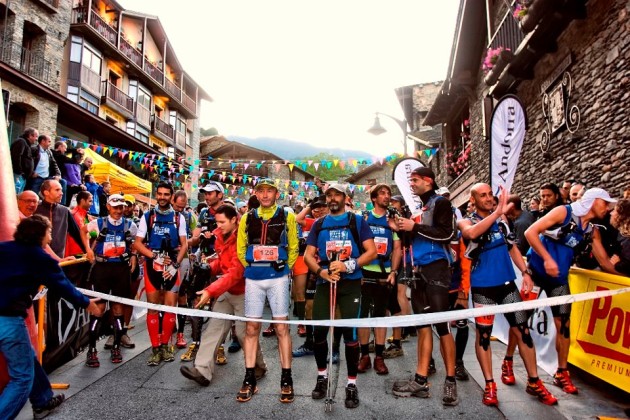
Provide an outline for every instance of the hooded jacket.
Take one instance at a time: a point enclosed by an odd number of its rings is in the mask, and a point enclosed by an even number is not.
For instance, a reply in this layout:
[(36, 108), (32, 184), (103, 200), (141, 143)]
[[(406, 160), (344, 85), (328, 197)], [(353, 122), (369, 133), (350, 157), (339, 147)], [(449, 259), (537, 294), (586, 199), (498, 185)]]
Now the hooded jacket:
[(215, 251), (218, 255), (218, 259), (214, 260), (210, 265), (212, 275), (221, 275), (221, 277), (204, 289), (212, 296), (216, 298), (227, 292), (234, 295), (242, 295), (245, 291), (244, 267), (238, 258), (236, 245), (237, 239), (238, 226), (226, 240), (220, 228), (215, 229), (213, 232), (216, 238), (215, 245)]

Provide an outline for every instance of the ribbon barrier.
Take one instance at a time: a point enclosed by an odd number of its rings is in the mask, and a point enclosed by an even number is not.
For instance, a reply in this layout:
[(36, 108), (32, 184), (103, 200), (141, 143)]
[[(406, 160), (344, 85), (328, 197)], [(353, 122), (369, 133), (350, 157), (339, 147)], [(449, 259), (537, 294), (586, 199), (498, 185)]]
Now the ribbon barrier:
[(513, 312), (519, 310), (529, 310), (544, 307), (604, 298), (619, 295), (630, 292), (630, 286), (620, 289), (595, 291), (516, 303), (434, 313), (391, 317), (383, 317), (364, 319), (309, 320), (283, 320), (255, 318), (249, 318), (204, 310), (175, 307), (132, 300), (80, 288), (78, 290), (89, 296), (123, 304), (147, 309), (191, 316), (235, 321), (256, 322), (269, 322), (293, 325), (299, 324), (317, 326), (352, 327), (398, 327), (422, 325), (426, 325), (463, 319)]
[[(571, 323), (571, 345), (568, 362), (625, 391), (630, 393), (630, 294), (615, 294), (577, 303), (572, 306)], [(626, 290), (630, 285), (630, 278), (590, 270), (572, 269), (569, 276), (570, 289), (574, 292), (581, 293)]]

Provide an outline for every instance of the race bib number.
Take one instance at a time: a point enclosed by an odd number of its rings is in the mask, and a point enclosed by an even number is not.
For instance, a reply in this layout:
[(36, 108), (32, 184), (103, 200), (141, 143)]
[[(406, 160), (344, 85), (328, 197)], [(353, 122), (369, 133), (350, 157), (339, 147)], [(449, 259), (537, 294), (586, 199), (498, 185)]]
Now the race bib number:
[(253, 257), (255, 262), (261, 262), (279, 261), (279, 252), (277, 246), (271, 246), (255, 245), (253, 248)]
[(352, 249), (352, 245), (351, 241), (347, 240), (338, 240), (334, 241), (326, 241), (326, 253), (329, 260), (333, 261), (337, 259), (341, 261), (349, 259), (351, 257)]
[(124, 253), (126, 249), (125, 243), (108, 242), (106, 241), (103, 245), (103, 256), (110, 258), (114, 257), (118, 257)]
[[(475, 321), (477, 325), (481, 326), (485, 326), (488, 327), (493, 325), (495, 316), (493, 315), (485, 315), (487, 316), (483, 316), (475, 317)], [(473, 306), (476, 308), (485, 307), (490, 305), (485, 305), (473, 302)]]
[(380, 255), (385, 255), (387, 254), (388, 242), (388, 238), (380, 237), (374, 237), (374, 241), (376, 246), (377, 254)]

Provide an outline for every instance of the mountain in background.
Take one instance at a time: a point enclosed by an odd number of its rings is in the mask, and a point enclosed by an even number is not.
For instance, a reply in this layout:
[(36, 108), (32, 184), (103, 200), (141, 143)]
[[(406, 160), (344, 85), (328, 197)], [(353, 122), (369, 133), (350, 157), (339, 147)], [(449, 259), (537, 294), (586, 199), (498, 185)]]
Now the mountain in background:
[(285, 139), (264, 137), (252, 138), (237, 136), (227, 136), (228, 140), (239, 142), (259, 149), (267, 151), (287, 160), (293, 160), (316, 155), (322, 152), (329, 153), (340, 158), (356, 158), (371, 159), (371, 155), (363, 151), (338, 148), (333, 148), (321, 147), (301, 142)]

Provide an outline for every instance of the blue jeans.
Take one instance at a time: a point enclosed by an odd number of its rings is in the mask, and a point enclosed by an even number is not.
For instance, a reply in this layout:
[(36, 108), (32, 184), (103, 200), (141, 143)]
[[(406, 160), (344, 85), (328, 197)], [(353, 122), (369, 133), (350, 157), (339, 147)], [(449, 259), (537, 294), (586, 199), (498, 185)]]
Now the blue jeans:
[(23, 175), (13, 173), (14, 179), (16, 194), (18, 194), (24, 191), (26, 183), (26, 181)]
[(33, 386), (34, 376), (34, 356), (24, 319), (20, 317), (16, 317), (0, 316), (0, 350), (4, 355), (7, 365), (10, 378), (8, 383), (0, 395), (0, 411), (3, 417), (11, 419), (17, 416), (26, 402)]

